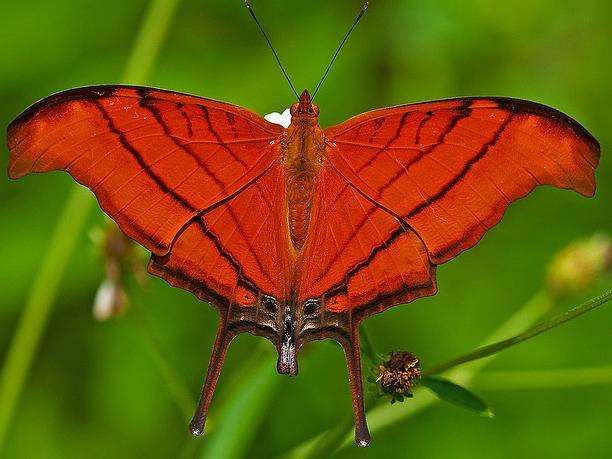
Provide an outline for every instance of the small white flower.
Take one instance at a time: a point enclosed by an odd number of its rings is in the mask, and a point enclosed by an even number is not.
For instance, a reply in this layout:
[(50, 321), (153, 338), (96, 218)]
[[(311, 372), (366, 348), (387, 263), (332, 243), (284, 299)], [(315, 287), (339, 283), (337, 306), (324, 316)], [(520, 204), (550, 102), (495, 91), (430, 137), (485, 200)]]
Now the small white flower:
[(275, 112), (267, 114), (263, 117), (269, 122), (280, 125), (286, 128), (290, 125), (291, 121), (291, 116), (290, 109), (288, 108), (282, 112), (282, 114)]
[(115, 282), (109, 279), (105, 279), (98, 289), (94, 300), (93, 311), (94, 318), (99, 321), (105, 321), (119, 314), (124, 309), (127, 299), (125, 294), (121, 287)]

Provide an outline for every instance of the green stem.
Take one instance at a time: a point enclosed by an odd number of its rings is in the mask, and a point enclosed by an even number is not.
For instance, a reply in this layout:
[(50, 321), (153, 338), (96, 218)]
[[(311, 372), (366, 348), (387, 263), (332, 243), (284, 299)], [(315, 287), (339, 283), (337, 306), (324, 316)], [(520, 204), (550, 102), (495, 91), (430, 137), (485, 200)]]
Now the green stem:
[[(418, 390), (418, 395), (408, 403), (400, 404), (379, 404), (367, 413), (371, 432), (376, 432), (396, 423), (402, 421), (408, 417), (417, 413), (439, 401), (437, 397), (428, 391)], [(521, 330), (531, 327), (556, 305), (544, 291), (538, 293), (494, 332), (484, 343), (494, 343), (502, 340), (504, 336), (520, 334)], [(466, 387), (471, 387), (473, 381), (483, 368), (500, 354), (492, 354), (443, 373), (444, 377)], [(350, 445), (352, 440), (348, 434), (342, 446)], [(596, 298), (590, 301), (597, 301)]]
[(121, 82), (133, 84), (144, 84), (150, 73), (157, 58), (170, 26), (170, 23), (181, 0), (151, 0), (150, 4), (141, 24), (123, 73)]
[(132, 314), (129, 316), (134, 319), (141, 333), (144, 342), (151, 356), (167, 387), (171, 397), (183, 415), (187, 423), (193, 414), (196, 404), (189, 389), (184, 384), (176, 371), (162, 351), (158, 342), (155, 338), (144, 316), (142, 315), (139, 307), (132, 305)]
[(439, 373), (471, 361), (478, 360), (497, 353), (509, 347), (520, 343), (558, 326), (592, 310), (606, 303), (612, 299), (612, 289), (602, 294), (585, 302), (584, 303), (550, 319), (531, 328), (524, 332), (507, 339), (488, 345), (479, 348), (469, 353), (434, 367), (424, 372), (423, 375), (430, 375)]
[[(82, 232), (89, 212), (94, 202), (90, 194), (79, 186), (75, 186), (70, 192), (45, 253), (41, 259), (41, 264), (6, 356), (0, 377), (0, 450), (2, 449), (8, 427), (42, 336), (46, 328), (58, 289), (60, 283), (71, 255)], [(142, 83), (146, 78), (155, 61), (162, 44), (171, 19), (180, 0), (152, 0), (141, 24), (121, 81), (133, 83)]]
[(6, 356), (0, 379), (0, 450), (1, 450), (8, 426), (27, 376), (32, 361), (47, 323), (54, 297), (61, 279), (77, 240), (72, 234), (74, 227), (80, 229), (85, 223), (91, 199), (90, 195), (82, 188), (73, 188), (58, 221), (50, 243), (42, 259), (42, 263), (32, 288)]
[(519, 390), (542, 389), (569, 388), (592, 385), (605, 385), (612, 384), (612, 366), (572, 368), (546, 370), (508, 371), (499, 371), (485, 372), (478, 376), (474, 384), (478, 389), (491, 390)]
[[(438, 366), (426, 373), (431, 374), (446, 370), (445, 377), (467, 387), (484, 366), (497, 356), (497, 352), (530, 338), (579, 316), (603, 304), (612, 299), (612, 290), (611, 290), (541, 324), (534, 326), (532, 325), (554, 306), (551, 300), (543, 291), (537, 294), (516, 313), (499, 327), (485, 342), (494, 343), (480, 348), (464, 356)], [(436, 396), (417, 387), (418, 395), (408, 403), (394, 405), (377, 403), (367, 413), (370, 429), (372, 433), (387, 427), (421, 411), (439, 400)], [(324, 441), (326, 437), (326, 432), (300, 445), (288, 453), (285, 457), (299, 459), (314, 457), (311, 452), (321, 453), (320, 442)], [(328, 443), (323, 453), (328, 456), (334, 453), (337, 449), (353, 443), (349, 433), (350, 428), (346, 428), (344, 438), (336, 444)], [(504, 335), (515, 334), (513, 338), (499, 341)], [(531, 327), (526, 332), (518, 333), (521, 329)], [(456, 369), (458, 365), (468, 364), (468, 365)]]

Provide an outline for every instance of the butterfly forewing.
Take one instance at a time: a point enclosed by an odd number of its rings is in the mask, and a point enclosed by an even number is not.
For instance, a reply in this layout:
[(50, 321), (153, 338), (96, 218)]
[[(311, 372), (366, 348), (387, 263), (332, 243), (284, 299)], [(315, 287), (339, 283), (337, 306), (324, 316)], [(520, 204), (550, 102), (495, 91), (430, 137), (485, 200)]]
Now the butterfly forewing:
[(556, 110), (534, 103), (509, 99), (456, 99), (437, 102), (402, 106), (368, 112), (327, 130), (328, 158), (336, 170), (369, 199), (400, 218), (423, 239), (433, 263), (443, 263), (476, 243), (490, 227), (498, 223), (510, 202), (525, 196), (536, 186), (545, 184), (573, 190), (590, 197), (595, 189), (594, 172), (599, 160), (599, 146), (593, 137), (576, 122)]
[(276, 158), (274, 144), (283, 129), (246, 110), (223, 103), (172, 92), (135, 87), (103, 86), (70, 90), (47, 98), (27, 110), (8, 127), (8, 143), (11, 154), (9, 162), (9, 175), (14, 179), (31, 172), (64, 170), (93, 191), (105, 212), (115, 220), (125, 233), (155, 253), (166, 254), (179, 230), (194, 216), (242, 189), (268, 169)]

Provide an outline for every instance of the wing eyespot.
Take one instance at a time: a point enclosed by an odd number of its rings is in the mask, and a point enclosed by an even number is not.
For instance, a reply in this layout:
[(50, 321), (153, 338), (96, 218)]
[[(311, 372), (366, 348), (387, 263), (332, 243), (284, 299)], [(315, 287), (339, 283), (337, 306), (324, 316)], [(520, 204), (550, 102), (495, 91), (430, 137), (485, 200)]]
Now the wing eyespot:
[(271, 313), (276, 314), (278, 310), (278, 301), (273, 296), (267, 295), (263, 295), (261, 299), (261, 304), (267, 311)]
[(304, 303), (304, 314), (309, 316), (313, 315), (317, 312), (321, 305), (321, 300), (319, 299), (312, 298), (307, 300)]

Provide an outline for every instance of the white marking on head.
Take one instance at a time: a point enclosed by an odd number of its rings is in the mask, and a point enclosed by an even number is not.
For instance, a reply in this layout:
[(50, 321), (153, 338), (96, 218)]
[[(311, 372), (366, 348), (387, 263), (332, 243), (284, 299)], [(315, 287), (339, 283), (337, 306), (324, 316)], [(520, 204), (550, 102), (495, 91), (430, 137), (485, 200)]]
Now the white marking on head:
[(272, 123), (280, 125), (286, 128), (290, 125), (291, 121), (291, 116), (290, 109), (288, 108), (281, 113), (273, 112), (265, 115), (264, 118), (268, 121)]

